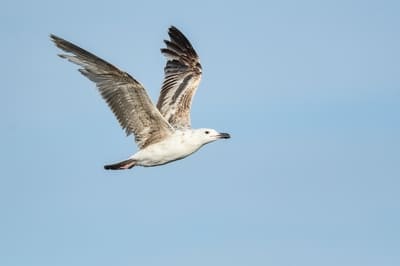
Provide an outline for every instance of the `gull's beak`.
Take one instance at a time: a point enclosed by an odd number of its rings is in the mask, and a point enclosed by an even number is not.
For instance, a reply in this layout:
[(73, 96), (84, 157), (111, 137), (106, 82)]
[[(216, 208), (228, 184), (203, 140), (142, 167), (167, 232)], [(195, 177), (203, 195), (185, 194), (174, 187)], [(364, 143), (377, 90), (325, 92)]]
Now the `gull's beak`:
[(226, 133), (220, 133), (216, 136), (218, 136), (218, 138), (223, 139), (229, 139), (230, 138), (230, 134)]

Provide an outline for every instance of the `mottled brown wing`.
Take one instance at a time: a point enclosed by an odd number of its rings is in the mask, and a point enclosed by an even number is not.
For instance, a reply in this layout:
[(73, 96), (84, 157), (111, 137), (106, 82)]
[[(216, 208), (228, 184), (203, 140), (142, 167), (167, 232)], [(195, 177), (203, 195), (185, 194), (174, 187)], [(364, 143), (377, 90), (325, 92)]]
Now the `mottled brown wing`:
[(65, 40), (54, 35), (50, 35), (51, 38), (57, 47), (70, 54), (63, 54), (59, 56), (64, 58), (82, 67), (79, 71), (96, 84), (102, 96), (112, 110), (122, 127), (128, 135), (133, 133), (139, 148), (143, 148), (150, 144), (155, 143), (159, 141), (172, 133), (173, 129), (164, 118), (152, 103), (143, 86), (127, 73), (120, 70), (114, 66), (91, 53)]
[(158, 102), (157, 107), (166, 120), (175, 128), (190, 128), (190, 109), (193, 97), (199, 85), (201, 78), (202, 70), (199, 58), (197, 54), (188, 40), (178, 29), (172, 26), (168, 33), (171, 40), (165, 40), (166, 48), (162, 48), (161, 51), (167, 58), (167, 62), (164, 69), (165, 75)]

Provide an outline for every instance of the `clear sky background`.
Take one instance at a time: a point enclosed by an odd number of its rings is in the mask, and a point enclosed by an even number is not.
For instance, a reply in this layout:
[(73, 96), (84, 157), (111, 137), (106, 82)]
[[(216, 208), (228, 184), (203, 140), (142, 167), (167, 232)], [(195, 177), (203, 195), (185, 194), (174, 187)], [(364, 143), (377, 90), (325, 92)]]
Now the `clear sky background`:
[[(17, 1), (5, 0), (0, 10), (1, 92), (0, 265), (76, 266), (135, 265), (145, 266), (162, 265), (184, 266), (225, 265), (300, 265), (309, 266), (400, 265), (400, 1), (211, 1)], [(111, 172), (103, 170), (103, 165), (127, 158), (137, 150), (131, 137), (127, 138), (92, 83), (77, 72), (77, 67), (55, 56), (60, 52), (49, 40), (50, 32), (63, 37), (93, 52), (130, 73), (145, 85), (151, 98), (156, 101), (162, 80), (165, 60), (159, 52), (170, 25), (175, 25), (188, 36), (200, 56), (204, 71), (203, 79), (193, 104), (192, 123), (194, 127), (209, 127), (232, 134), (231, 139), (210, 144), (184, 160), (160, 167)]]

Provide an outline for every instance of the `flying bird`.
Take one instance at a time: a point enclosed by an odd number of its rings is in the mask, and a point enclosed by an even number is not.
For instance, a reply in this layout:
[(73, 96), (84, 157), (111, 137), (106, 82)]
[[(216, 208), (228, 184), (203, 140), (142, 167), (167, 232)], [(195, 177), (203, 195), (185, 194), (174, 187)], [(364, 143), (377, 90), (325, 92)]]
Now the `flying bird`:
[(113, 112), (122, 128), (126, 131), (127, 135), (133, 134), (139, 150), (127, 159), (120, 162), (104, 166), (105, 169), (117, 170), (122, 169), (129, 169), (135, 166), (143, 166), (147, 167), (161, 165), (185, 158), (198, 150), (204, 145), (217, 140), (230, 138), (229, 133), (220, 133), (213, 129), (204, 128), (196, 129), (191, 129), (190, 109), (194, 95), (199, 85), (202, 73), (202, 69), (198, 55), (186, 37), (176, 27), (170, 26), (168, 33), (170, 40), (164, 40), (166, 47), (160, 50), (166, 56), (167, 60), (164, 70), (164, 78), (156, 107), (152, 102), (142, 84), (130, 75), (104, 60), (72, 43), (54, 35), (50, 36), (55, 45), (66, 53), (58, 56), (80, 66), (79, 72), (95, 83), (101, 95)]

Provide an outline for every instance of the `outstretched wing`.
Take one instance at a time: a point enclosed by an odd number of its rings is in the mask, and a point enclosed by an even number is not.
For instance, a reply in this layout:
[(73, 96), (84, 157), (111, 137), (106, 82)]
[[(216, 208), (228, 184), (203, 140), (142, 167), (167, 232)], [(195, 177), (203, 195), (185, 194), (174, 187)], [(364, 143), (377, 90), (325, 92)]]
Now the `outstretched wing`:
[(120, 70), (114, 66), (91, 53), (65, 40), (54, 35), (50, 35), (51, 38), (57, 47), (70, 54), (63, 54), (59, 56), (82, 67), (79, 71), (85, 76), (96, 84), (102, 96), (112, 110), (122, 127), (128, 135), (133, 133), (140, 149), (150, 144), (155, 143), (172, 133), (173, 129), (164, 118), (152, 103), (143, 86), (127, 73)]
[(165, 40), (166, 48), (162, 48), (161, 51), (167, 58), (167, 62), (164, 69), (165, 75), (158, 102), (157, 107), (168, 122), (175, 128), (186, 128), (190, 127), (190, 109), (193, 97), (200, 83), (202, 70), (199, 58), (197, 54), (188, 40), (178, 29), (172, 26), (168, 33), (171, 40)]

